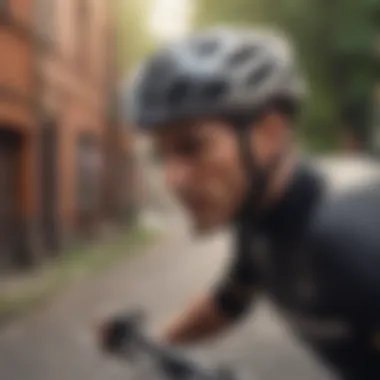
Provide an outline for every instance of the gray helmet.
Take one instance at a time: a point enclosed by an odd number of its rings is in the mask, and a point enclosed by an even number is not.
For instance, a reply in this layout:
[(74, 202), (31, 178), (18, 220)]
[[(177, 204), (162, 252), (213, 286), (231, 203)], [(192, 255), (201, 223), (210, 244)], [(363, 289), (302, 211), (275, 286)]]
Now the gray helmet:
[(213, 29), (171, 44), (159, 50), (146, 62), (140, 67), (134, 78), (129, 100), (129, 112), (133, 123), (148, 129), (168, 123), (197, 117), (214, 116), (244, 113), (259, 109), (274, 98), (281, 97), (297, 102), (305, 96), (304, 83), (297, 70), (292, 50), (285, 38), (270, 31), (223, 28), (224, 29)]

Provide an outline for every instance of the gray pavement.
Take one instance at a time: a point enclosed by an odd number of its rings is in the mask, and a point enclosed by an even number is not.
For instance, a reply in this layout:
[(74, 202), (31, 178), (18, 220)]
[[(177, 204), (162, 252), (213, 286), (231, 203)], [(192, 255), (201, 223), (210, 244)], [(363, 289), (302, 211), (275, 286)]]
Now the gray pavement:
[[(144, 306), (150, 315), (149, 329), (154, 333), (193, 298), (206, 289), (216, 280), (227, 258), (228, 234), (221, 234), (203, 242), (194, 243), (185, 235), (177, 231), (177, 238), (169, 248), (165, 246), (126, 262), (97, 280), (76, 285), (49, 306), (22, 320), (17, 321), (3, 330), (0, 335), (0, 379), (13, 380), (85, 380), (124, 379), (129, 376), (125, 367), (107, 360), (97, 351), (91, 328), (98, 318), (128, 307)], [(226, 336), (194, 352), (195, 356), (206, 358), (213, 363), (226, 362), (255, 373), (259, 380), (292, 379), (326, 379), (324, 372), (287, 334), (273, 311), (265, 305), (261, 305), (256, 313)]]
[[(114, 312), (140, 305), (145, 307), (150, 316), (149, 328), (154, 334), (192, 299), (215, 282), (228, 259), (229, 236), (225, 232), (203, 241), (194, 242), (183, 230), (181, 222), (168, 225), (176, 239), (169, 244), (158, 247), (145, 254), (133, 257), (102, 276), (90, 281), (75, 285), (57, 298), (53, 303), (29, 316), (8, 326), (0, 332), (0, 380), (86, 380), (125, 379), (129, 377), (126, 367), (104, 358), (97, 350), (92, 334), (92, 325), (100, 318)], [(309, 353), (289, 336), (284, 324), (270, 306), (261, 301), (257, 309), (244, 322), (223, 337), (193, 352), (196, 357), (216, 363), (230, 363), (251, 374), (250, 379), (267, 380), (318, 380), (331, 378), (322, 365), (314, 360)], [(332, 177), (342, 172), (342, 167), (332, 169)], [(352, 170), (346, 169), (347, 174), (353, 175)], [(359, 175), (363, 174), (362, 169), (356, 169)]]

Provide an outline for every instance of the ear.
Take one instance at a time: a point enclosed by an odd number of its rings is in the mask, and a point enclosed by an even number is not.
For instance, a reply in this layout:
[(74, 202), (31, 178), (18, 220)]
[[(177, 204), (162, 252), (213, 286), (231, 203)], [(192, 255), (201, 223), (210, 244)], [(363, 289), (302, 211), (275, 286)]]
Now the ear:
[(267, 114), (257, 123), (252, 127), (252, 142), (256, 153), (261, 161), (265, 161), (281, 148), (286, 142), (288, 138), (288, 126), (285, 118), (280, 114), (274, 112)]
[(258, 127), (263, 135), (263, 138), (268, 139), (272, 141), (277, 141), (286, 131), (288, 126), (286, 121), (284, 117), (280, 114), (275, 112), (271, 112), (264, 116), (259, 123)]

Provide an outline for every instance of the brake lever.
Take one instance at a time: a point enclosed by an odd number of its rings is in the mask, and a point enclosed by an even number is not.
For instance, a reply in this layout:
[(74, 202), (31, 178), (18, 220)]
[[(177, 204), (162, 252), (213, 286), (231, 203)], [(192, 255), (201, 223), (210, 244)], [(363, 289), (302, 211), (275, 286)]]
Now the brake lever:
[(100, 328), (100, 341), (102, 350), (109, 354), (117, 356), (122, 356), (125, 358), (132, 359), (135, 352), (136, 344), (139, 342), (140, 328), (145, 319), (145, 315), (140, 311), (133, 311), (135, 312), (120, 315), (107, 323), (103, 324)]
[(119, 316), (103, 327), (101, 339), (103, 350), (113, 355), (127, 360), (133, 363), (140, 353), (149, 356), (165, 374), (171, 380), (236, 380), (232, 372), (225, 368), (214, 371), (208, 371), (200, 367), (189, 359), (170, 348), (161, 345), (151, 340), (142, 333), (141, 326), (145, 319), (144, 314), (138, 311)]

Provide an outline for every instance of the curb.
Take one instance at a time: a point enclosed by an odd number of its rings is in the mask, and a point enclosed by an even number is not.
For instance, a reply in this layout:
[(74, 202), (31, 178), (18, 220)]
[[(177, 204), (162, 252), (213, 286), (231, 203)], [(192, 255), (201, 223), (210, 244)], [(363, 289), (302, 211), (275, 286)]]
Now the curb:
[[(74, 273), (70, 273), (66, 279), (42, 286), (42, 288), (36, 292), (16, 294), (12, 300), (12, 296), (9, 297), (9, 307), (6, 306), (8, 301), (5, 295), (3, 298), (5, 306), (2, 313), (0, 311), (0, 329), (11, 323), (19, 318), (26, 317), (37, 309), (43, 307), (47, 304), (53, 301), (55, 297), (81, 284), (83, 282), (91, 282), (97, 275), (101, 276), (103, 272), (111, 271), (113, 266), (117, 266), (118, 262), (125, 260), (133, 259), (136, 255), (132, 252), (130, 257), (115, 257), (114, 262), (108, 263), (105, 268), (91, 268), (84, 272), (78, 276)], [(136, 245), (133, 249), (138, 255), (144, 255), (153, 249), (164, 249), (165, 245), (161, 240), (167, 240), (158, 234), (153, 240), (147, 243), (145, 247)], [(61, 265), (57, 262), (57, 266)]]

